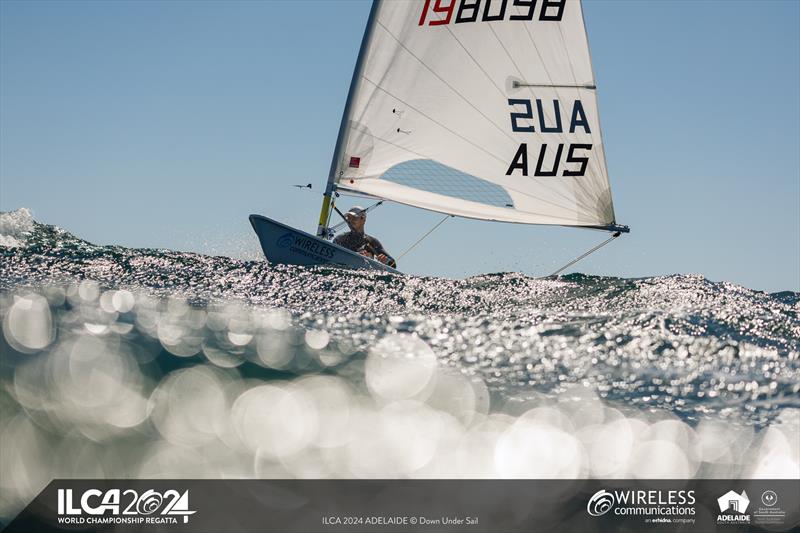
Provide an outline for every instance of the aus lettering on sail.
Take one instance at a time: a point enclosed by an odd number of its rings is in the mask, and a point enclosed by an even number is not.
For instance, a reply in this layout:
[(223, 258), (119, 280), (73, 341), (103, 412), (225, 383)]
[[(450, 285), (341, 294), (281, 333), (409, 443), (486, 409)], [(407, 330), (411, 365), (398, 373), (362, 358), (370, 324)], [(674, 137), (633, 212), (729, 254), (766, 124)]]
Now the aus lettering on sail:
[[(581, 100), (573, 100), (570, 112), (564, 116), (569, 118), (568, 122), (562, 119), (562, 109), (559, 100), (552, 100), (552, 103), (544, 103), (539, 98), (533, 102), (529, 99), (509, 99), (508, 103), (511, 108), (510, 114), (512, 131), (517, 133), (548, 134), (558, 135), (563, 139), (565, 133), (573, 134), (579, 131), (591, 134), (591, 130)], [(561, 176), (566, 177), (584, 177), (589, 160), (588, 153), (593, 148), (591, 143), (568, 143), (561, 142), (555, 145), (555, 154), (548, 158), (548, 143), (541, 143), (538, 148), (538, 153), (531, 154), (537, 159), (532, 174), (530, 171), (528, 142), (520, 144), (506, 172), (510, 176), (516, 172), (522, 176), (547, 177)], [(554, 117), (552, 123), (546, 123), (546, 115)], [(530, 150), (535, 152), (535, 147)]]

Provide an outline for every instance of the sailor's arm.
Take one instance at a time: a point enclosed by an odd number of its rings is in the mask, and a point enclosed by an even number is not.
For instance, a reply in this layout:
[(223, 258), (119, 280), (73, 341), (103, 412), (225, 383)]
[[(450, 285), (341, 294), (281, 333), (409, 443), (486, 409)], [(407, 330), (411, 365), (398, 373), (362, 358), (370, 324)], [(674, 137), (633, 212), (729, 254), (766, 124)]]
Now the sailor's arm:
[(385, 250), (379, 240), (372, 237), (370, 243), (371, 246), (375, 252), (375, 259), (393, 268), (396, 268), (396, 262), (394, 258)]

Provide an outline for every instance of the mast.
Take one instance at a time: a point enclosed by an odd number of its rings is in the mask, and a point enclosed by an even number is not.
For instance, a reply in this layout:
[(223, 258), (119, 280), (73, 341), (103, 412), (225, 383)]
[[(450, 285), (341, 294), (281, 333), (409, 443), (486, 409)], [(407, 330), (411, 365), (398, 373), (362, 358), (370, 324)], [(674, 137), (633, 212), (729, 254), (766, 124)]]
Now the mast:
[(337, 172), (344, 148), (349, 124), (350, 111), (357, 94), (358, 83), (363, 71), (363, 65), (373, 32), (376, 17), (380, 0), (373, 0), (368, 19), (357, 58), (342, 117), (330, 168), (319, 219), (317, 231), (317, 236), (324, 237), (326, 236)]

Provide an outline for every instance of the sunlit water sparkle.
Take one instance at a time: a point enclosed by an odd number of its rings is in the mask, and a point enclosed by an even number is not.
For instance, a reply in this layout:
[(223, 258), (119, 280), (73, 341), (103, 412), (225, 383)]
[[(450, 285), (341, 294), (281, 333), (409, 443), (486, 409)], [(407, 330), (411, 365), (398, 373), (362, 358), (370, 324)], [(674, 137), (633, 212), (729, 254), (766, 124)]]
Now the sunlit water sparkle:
[(694, 275), (625, 279), (575, 274), (556, 279), (536, 279), (515, 273), (488, 274), (459, 281), (326, 268), (301, 268), (170, 251), (92, 245), (59, 228), (36, 223), (26, 210), (0, 214), (1, 434), (0, 518), (12, 516), (53, 477), (524, 477), (681, 477), (800, 477), (800, 294), (789, 292), (768, 294)]

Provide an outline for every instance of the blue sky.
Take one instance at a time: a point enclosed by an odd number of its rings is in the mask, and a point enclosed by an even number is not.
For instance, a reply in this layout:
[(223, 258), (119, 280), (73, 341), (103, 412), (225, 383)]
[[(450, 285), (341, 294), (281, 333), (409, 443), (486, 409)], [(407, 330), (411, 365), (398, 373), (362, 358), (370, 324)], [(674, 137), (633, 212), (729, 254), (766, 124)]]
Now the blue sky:
[[(30, 207), (38, 221), (58, 225), (91, 242), (139, 247), (158, 247), (248, 258), (261, 257), (246, 216), (256, 212), (313, 232), (347, 89), (369, 7), (366, 1), (242, 2), (24, 2), (0, 1), (0, 210)], [(769, 291), (800, 289), (800, 1), (621, 1), (587, 0), (584, 9), (598, 85), (603, 132), (618, 221), (631, 226), (633, 232), (573, 268), (586, 273), (630, 277), (691, 273)], [(543, 276), (604, 238), (605, 234), (583, 230), (490, 223), (452, 218), (403, 260), (400, 267), (410, 273), (455, 277), (505, 270)], [(366, 228), (398, 255), (442, 216), (393, 204), (373, 212)], [(289, 184), (314, 182), (315, 192), (296, 190)]]

